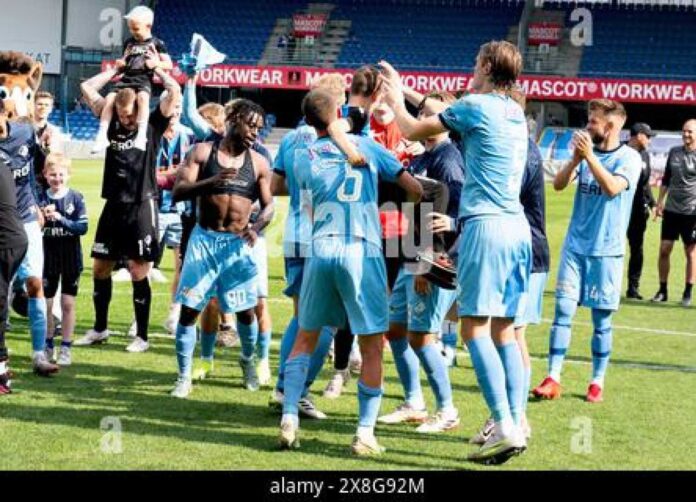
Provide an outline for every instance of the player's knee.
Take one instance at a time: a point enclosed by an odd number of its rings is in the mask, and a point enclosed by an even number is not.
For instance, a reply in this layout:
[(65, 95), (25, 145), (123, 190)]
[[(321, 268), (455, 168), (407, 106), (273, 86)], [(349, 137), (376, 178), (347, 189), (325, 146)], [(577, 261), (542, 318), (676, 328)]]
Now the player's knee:
[(27, 293), (29, 297), (34, 298), (38, 297), (43, 296), (43, 283), (42, 279), (35, 277), (29, 277), (26, 282)]
[(186, 306), (182, 306), (179, 318), (179, 324), (183, 326), (188, 327), (194, 325), (196, 321), (199, 312)]
[(389, 327), (389, 331), (386, 333), (386, 337), (389, 342), (397, 341), (407, 336), (406, 328), (403, 324), (395, 323), (391, 323)]
[(556, 299), (554, 324), (569, 326), (577, 308), (577, 302), (573, 299), (565, 297), (560, 297)]
[(673, 247), (673, 243), (670, 241), (663, 241), (660, 246), (659, 253), (660, 258), (669, 258), (670, 255)]
[(128, 269), (130, 273), (132, 281), (140, 281), (146, 278), (150, 269), (150, 265), (148, 262), (140, 261), (129, 261), (128, 265)]
[(238, 322), (245, 325), (250, 325), (254, 322), (256, 317), (254, 309), (248, 309), (250, 310), (243, 311), (236, 314)]
[(105, 260), (95, 259), (93, 262), (93, 275), (94, 279), (100, 280), (104, 280), (109, 278), (113, 269), (114, 263)]
[(594, 330), (594, 334), (603, 335), (608, 333), (611, 331), (612, 311), (604, 309), (592, 309), (592, 318)]
[(414, 350), (418, 350), (427, 345), (433, 343), (433, 339), (431, 335), (426, 333), (409, 333), (409, 344)]
[(383, 348), (382, 336), (373, 335), (371, 336), (364, 336), (359, 338), (359, 346), (363, 361), (371, 360), (369, 361), (381, 360), (382, 356)]

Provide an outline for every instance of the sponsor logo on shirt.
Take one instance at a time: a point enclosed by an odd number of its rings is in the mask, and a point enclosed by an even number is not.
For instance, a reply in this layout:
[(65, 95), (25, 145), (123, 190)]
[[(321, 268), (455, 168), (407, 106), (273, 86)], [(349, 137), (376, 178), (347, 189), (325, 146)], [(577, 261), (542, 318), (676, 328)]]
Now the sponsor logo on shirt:
[(130, 150), (134, 148), (134, 139), (128, 139), (124, 141), (111, 140), (111, 148), (116, 151), (123, 151)]
[(602, 191), (599, 185), (595, 183), (581, 182), (579, 185), (580, 192), (584, 194), (591, 195), (602, 195)]
[(107, 246), (105, 244), (96, 242), (93, 244), (92, 251), (93, 253), (104, 254), (109, 254), (109, 250)]

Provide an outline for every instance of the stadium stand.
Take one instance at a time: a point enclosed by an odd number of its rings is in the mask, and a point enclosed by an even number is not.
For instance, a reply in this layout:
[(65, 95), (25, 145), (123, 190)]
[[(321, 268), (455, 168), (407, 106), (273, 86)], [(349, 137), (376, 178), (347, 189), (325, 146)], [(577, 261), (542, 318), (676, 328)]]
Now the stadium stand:
[(226, 63), (255, 65), (261, 57), (267, 40), (278, 17), (291, 17), (293, 12), (306, 8), (308, 2), (304, 0), (284, 0), (280, 2), (269, 0), (236, 0), (232, 2), (225, 0), (209, 0), (203, 3), (189, 0), (169, 0), (158, 3), (155, 10), (155, 24), (153, 32), (166, 42), (169, 51), (175, 59), (188, 51), (192, 33), (197, 32), (203, 35), (219, 50), (227, 55)]
[[(594, 44), (585, 48), (580, 71), (580, 75), (595, 76), (625, 76), (629, 75), (633, 77), (691, 79), (696, 72), (696, 60), (690, 56), (689, 48), (696, 46), (696, 33), (693, 29), (693, 13), (687, 14), (682, 11), (604, 9), (601, 15), (594, 15)], [(641, 34), (637, 40), (632, 41), (637, 34)]]
[[(383, 2), (366, 9), (360, 0), (341, 0), (331, 16), (351, 19), (351, 34), (344, 44), (337, 63), (338, 67), (356, 67), (362, 64), (384, 58), (404, 69), (436, 69), (440, 71), (471, 70), (478, 48), (483, 42), (494, 39), (507, 39), (509, 28), (519, 22), (522, 5), (510, 6), (505, 3), (473, 5), (465, 7), (453, 2), (436, 8), (425, 3)], [(398, 18), (393, 14), (398, 6)], [(463, 9), (467, 15), (462, 16)]]

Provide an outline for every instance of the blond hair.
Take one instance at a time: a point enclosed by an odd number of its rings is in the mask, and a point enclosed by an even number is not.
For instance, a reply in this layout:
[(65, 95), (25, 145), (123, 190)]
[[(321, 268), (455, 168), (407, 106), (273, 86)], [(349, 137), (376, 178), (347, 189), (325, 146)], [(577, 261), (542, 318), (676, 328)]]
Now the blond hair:
[(211, 102), (203, 105), (198, 108), (199, 113), (214, 130), (223, 130), (225, 126), (224, 121), (224, 107), (220, 104)]
[(64, 168), (69, 175), (71, 171), (71, 160), (67, 156), (62, 153), (58, 152), (53, 152), (48, 155), (45, 160), (43, 171), (46, 174), (51, 168), (55, 167)]
[(339, 73), (335, 72), (322, 75), (314, 84), (311, 89), (323, 89), (332, 94), (337, 105), (338, 106), (343, 106), (346, 102), (346, 87), (344, 77)]
[(498, 88), (510, 89), (514, 85), (522, 70), (523, 63), (521, 54), (517, 47), (511, 43), (506, 41), (491, 41), (481, 46), (478, 55), (481, 64), (490, 64), (490, 70), (489, 77), (494, 86)]

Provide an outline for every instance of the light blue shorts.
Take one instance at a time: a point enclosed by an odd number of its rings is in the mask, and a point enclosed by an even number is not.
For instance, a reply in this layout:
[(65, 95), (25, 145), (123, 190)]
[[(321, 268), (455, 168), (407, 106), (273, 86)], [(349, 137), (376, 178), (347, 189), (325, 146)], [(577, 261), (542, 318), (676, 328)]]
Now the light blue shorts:
[(547, 272), (540, 272), (530, 274), (529, 286), (529, 290), (526, 304), (524, 309), (515, 319), (515, 327), (520, 327), (540, 323), (543, 309), (543, 300), (544, 290), (547, 279)]
[(28, 223), (24, 223), (24, 227), (28, 240), (28, 246), (26, 254), (17, 271), (15, 277), (15, 281), (22, 285), (29, 277), (43, 278), (44, 259), (43, 246), (43, 234), (38, 221)]
[(283, 294), (289, 297), (294, 297), (299, 296), (301, 290), (305, 264), (305, 257), (284, 257), (286, 287), (283, 291)]
[(299, 316), (300, 327), (305, 330), (318, 330), (325, 326), (336, 327), (344, 327), (348, 318), (352, 332), (358, 335), (369, 335), (387, 332), (389, 317), (388, 310), (387, 279), (385, 263), (379, 246), (357, 239), (347, 243), (341, 238), (327, 238), (318, 240), (313, 243), (313, 252), (306, 262), (300, 295)]
[(586, 307), (609, 310), (618, 310), (620, 299), (623, 271), (623, 256), (597, 257), (579, 255), (564, 248), (561, 255), (556, 287), (556, 298), (569, 298)]
[(250, 248), (243, 239), (234, 234), (205, 230), (197, 224), (191, 233), (176, 296), (179, 303), (201, 312), (212, 297), (217, 296), (221, 311), (225, 313), (234, 313), (254, 308), (257, 303), (257, 269)]
[(181, 218), (178, 213), (159, 213), (158, 222), (158, 237), (160, 244), (172, 249), (174, 249), (180, 246), (182, 235), (182, 229)]
[(444, 289), (430, 283), (430, 293), (423, 295), (416, 293), (414, 286), (415, 276), (408, 273), (402, 268), (399, 272), (389, 302), (390, 322), (407, 326), (408, 332), (425, 333), (439, 333), (444, 319), (447, 313), (456, 300), (458, 291)]
[(524, 308), (527, 299), (528, 285), (532, 259), (531, 242), (531, 235), (528, 223), (523, 214), (514, 216), (483, 216), (471, 218), (464, 223), (462, 234), (460, 238), (457, 270), (459, 287), (458, 304), (459, 317), (473, 316), (507, 318), (513, 318)]
[(257, 298), (267, 298), (269, 289), (268, 282), (268, 267), (267, 244), (265, 236), (259, 235), (254, 245), (251, 249), (252, 255), (256, 264), (257, 270)]

